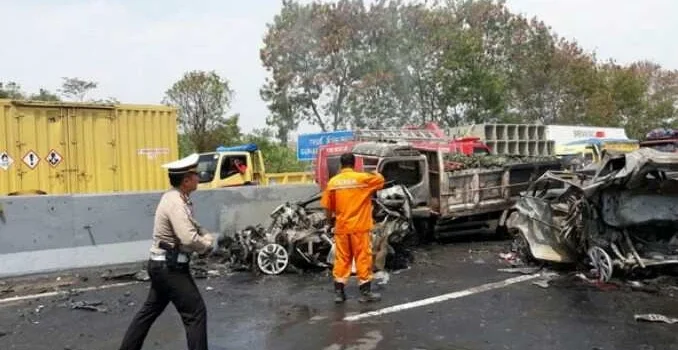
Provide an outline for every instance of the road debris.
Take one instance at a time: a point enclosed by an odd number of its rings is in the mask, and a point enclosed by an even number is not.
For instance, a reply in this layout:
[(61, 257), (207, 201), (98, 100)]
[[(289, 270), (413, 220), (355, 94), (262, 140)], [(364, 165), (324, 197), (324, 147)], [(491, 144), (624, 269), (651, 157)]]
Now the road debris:
[(75, 302), (70, 302), (69, 305), (70, 308), (76, 310), (84, 310), (89, 311), (100, 312), (104, 313), (108, 312), (108, 308), (104, 307), (102, 301), (77, 301)]
[(550, 280), (548, 279), (542, 279), (544, 280), (533, 281), (532, 284), (535, 285), (536, 285), (542, 288), (548, 288)]
[(636, 321), (656, 322), (660, 322), (669, 324), (673, 324), (678, 323), (678, 318), (674, 318), (668, 317), (664, 315), (658, 314), (638, 314), (633, 316)]
[(149, 281), (150, 277), (145, 269), (139, 270), (119, 272), (115, 272), (109, 269), (103, 273), (100, 277), (105, 280), (127, 280), (134, 281), (132, 280), (141, 281)]
[(497, 270), (501, 272), (514, 273), (526, 274), (527, 275), (536, 273), (541, 270), (541, 267), (517, 267), (515, 268), (505, 268), (499, 269)]

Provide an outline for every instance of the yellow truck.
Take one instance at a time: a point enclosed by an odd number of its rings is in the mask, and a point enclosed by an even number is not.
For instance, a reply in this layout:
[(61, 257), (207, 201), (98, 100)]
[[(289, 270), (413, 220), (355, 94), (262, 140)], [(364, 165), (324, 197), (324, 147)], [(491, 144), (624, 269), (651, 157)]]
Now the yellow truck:
[(262, 152), (255, 144), (251, 144), (229, 147), (219, 147), (213, 152), (200, 153), (198, 168), (200, 179), (199, 189), (209, 189), (235, 186), (252, 185), (265, 185), (299, 183), (314, 183), (313, 172), (295, 172), (266, 174)]
[(628, 153), (640, 148), (640, 144), (638, 140), (630, 139), (594, 138), (589, 138), (570, 142), (562, 145), (556, 145), (556, 155), (560, 157), (567, 168), (574, 170), (580, 169), (591, 164), (599, 164), (602, 160), (606, 152), (623, 153)]
[[(68, 194), (157, 191), (168, 187), (166, 170), (160, 165), (178, 159), (177, 112), (175, 108), (161, 105), (101, 104), (50, 102), (40, 102), (0, 99), (0, 195)], [(216, 168), (220, 175), (200, 184), (202, 188), (214, 188), (247, 184), (298, 183), (313, 182), (312, 173), (297, 173), (265, 174), (261, 152), (257, 150), (253, 152), (219, 152), (202, 154), (201, 159), (209, 160), (218, 157), (217, 166), (231, 155), (243, 158), (249, 169), (244, 174), (222, 178), (221, 167)], [(213, 161), (205, 161), (202, 166), (207, 172), (212, 171)]]

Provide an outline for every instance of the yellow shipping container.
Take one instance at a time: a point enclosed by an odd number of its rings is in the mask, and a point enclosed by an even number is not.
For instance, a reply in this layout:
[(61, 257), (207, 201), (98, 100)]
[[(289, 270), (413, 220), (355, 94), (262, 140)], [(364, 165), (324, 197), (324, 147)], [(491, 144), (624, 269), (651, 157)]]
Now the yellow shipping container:
[(162, 190), (168, 187), (166, 172), (160, 165), (178, 158), (176, 122), (176, 109), (160, 105), (108, 105), (52, 102), (35, 102), (0, 99), (0, 195), (34, 192), (53, 194), (100, 193)]

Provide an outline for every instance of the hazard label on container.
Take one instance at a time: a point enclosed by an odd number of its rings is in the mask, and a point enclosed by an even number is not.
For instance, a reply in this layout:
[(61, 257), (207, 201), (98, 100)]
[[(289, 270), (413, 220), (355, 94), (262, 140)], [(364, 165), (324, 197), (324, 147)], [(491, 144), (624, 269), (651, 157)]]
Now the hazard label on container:
[(3, 170), (8, 170), (11, 165), (12, 165), (14, 161), (9, 155), (6, 151), (2, 151), (1, 153), (0, 151), (0, 168), (5, 169)]
[(49, 151), (49, 152), (45, 159), (51, 166), (55, 167), (61, 163), (63, 159), (63, 157), (55, 150), (53, 149)]
[(40, 159), (38, 155), (32, 150), (30, 150), (30, 151), (26, 153), (22, 159), (25, 164), (30, 168), (33, 169), (37, 166), (40, 161)]

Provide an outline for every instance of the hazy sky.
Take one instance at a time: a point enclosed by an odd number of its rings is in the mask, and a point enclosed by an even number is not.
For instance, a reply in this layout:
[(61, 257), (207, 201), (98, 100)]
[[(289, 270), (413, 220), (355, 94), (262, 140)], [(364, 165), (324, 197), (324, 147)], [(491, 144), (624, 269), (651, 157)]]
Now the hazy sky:
[[(125, 103), (159, 103), (166, 89), (187, 70), (215, 70), (230, 80), (236, 92), (232, 110), (241, 114), (241, 126), (245, 131), (264, 125), (267, 110), (258, 93), (266, 75), (258, 56), (266, 25), (280, 9), (282, 0), (198, 0), (192, 1), (158, 0), (0, 0), (0, 30), (4, 34), (0, 54), (0, 81), (17, 81), (28, 92), (35, 92), (41, 87), (56, 91), (63, 77), (78, 77), (99, 82), (99, 87), (92, 97), (114, 97)], [(669, 68), (678, 69), (678, 45), (672, 44), (672, 34), (678, 34), (678, 0), (507, 0), (512, 10), (543, 19), (562, 36), (576, 39), (586, 50), (595, 50), (601, 58), (613, 57), (622, 63), (649, 58)], [(316, 131), (313, 127), (304, 126), (299, 132)]]

